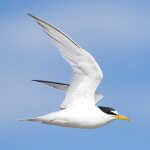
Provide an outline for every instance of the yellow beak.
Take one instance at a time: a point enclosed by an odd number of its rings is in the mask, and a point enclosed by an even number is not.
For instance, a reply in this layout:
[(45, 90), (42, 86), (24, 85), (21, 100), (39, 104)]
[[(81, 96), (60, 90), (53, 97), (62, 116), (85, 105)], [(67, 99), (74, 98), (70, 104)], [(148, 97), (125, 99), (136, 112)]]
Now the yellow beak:
[(125, 120), (130, 121), (130, 119), (122, 115), (119, 114), (115, 116), (115, 118), (121, 120)]

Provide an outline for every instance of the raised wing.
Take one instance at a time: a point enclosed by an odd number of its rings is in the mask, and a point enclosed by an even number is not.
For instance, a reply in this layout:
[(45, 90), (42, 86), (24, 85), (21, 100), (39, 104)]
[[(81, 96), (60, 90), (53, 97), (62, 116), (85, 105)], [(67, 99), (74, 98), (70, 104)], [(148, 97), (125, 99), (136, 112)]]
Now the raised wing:
[(73, 75), (72, 80), (70, 86), (67, 91), (65, 99), (61, 106), (61, 108), (67, 108), (73, 106), (81, 105), (82, 104), (95, 105), (94, 98), (94, 96), (96, 89), (103, 77), (102, 71), (92, 56), (87, 52), (66, 35), (55, 27), (40, 19), (30, 14), (27, 14), (30, 16), (35, 19), (37, 23), (41, 26), (48, 35), (54, 44), (59, 50), (59, 51), (66, 61), (72, 66), (73, 70)]
[[(68, 84), (57, 82), (50, 81), (40, 80), (31, 80), (34, 81), (39, 82), (47, 85), (62, 91), (67, 92), (68, 89), (70, 85)], [(97, 91), (96, 91), (94, 96), (95, 104), (103, 98), (103, 95)]]

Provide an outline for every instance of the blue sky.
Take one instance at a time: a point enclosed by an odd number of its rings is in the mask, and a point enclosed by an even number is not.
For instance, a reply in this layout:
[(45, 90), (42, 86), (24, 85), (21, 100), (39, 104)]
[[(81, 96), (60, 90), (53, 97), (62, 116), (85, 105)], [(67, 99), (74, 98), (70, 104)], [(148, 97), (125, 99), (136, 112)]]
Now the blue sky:
[[(119, 150), (134, 149), (138, 150), (150, 148), (149, 140), (150, 138), (150, 108), (150, 58), (150, 28), (150, 2), (145, 0), (107, 1), (70, 1), (64, 0), (60, 1), (56, 0), (34, 1), (24, 0), (20, 1), (14, 0), (13, 2), (6, 0), (0, 0), (0, 19), (1, 17), (0, 30), (0, 92), (0, 122), (1, 126), (0, 131), (0, 148), (5, 150), (10, 149), (18, 150), (35, 149), (69, 149), (73, 150), (80, 149), (112, 149)], [(104, 75), (104, 79), (99, 89), (104, 96), (104, 98), (99, 105), (110, 106), (116, 108), (121, 113), (131, 118), (133, 122), (117, 121), (101, 128), (91, 130), (87, 129), (75, 129), (58, 127), (35, 123), (19, 122), (15, 121), (16, 119), (40, 116), (59, 109), (59, 106), (64, 98), (64, 94), (46, 86), (36, 83), (31, 82), (32, 79), (39, 79), (56, 81), (69, 83), (71, 75), (71, 67), (61, 58), (56, 49), (50, 42), (47, 36), (43, 33), (41, 29), (26, 13), (30, 13), (34, 15), (42, 18), (53, 24), (62, 30), (79, 44), (93, 55), (102, 68)]]

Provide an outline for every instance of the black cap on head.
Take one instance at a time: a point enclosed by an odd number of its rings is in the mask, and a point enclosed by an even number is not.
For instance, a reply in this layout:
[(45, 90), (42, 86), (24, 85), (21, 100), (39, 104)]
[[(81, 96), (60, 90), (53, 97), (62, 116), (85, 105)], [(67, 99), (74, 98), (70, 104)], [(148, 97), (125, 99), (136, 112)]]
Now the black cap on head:
[(107, 114), (112, 115), (118, 115), (117, 111), (114, 109), (110, 107), (98, 106), (100, 110)]

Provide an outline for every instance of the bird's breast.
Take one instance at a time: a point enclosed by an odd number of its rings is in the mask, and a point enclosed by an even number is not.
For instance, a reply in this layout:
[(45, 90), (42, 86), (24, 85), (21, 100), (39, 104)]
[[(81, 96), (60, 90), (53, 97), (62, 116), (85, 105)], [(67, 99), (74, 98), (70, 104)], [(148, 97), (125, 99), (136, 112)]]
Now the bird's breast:
[(98, 110), (94, 108), (88, 109), (80, 109), (82, 108), (74, 109), (69, 109), (68, 107), (68, 109), (60, 111), (60, 112), (55, 115), (55, 119), (53, 120), (53, 124), (66, 127), (83, 128), (96, 128), (101, 126), (105, 124), (105, 122), (103, 118)]

